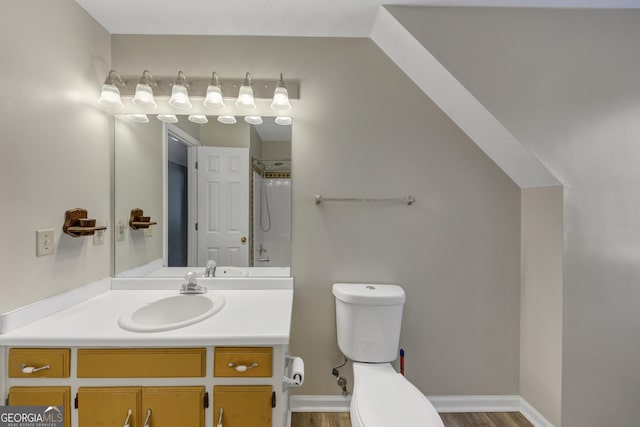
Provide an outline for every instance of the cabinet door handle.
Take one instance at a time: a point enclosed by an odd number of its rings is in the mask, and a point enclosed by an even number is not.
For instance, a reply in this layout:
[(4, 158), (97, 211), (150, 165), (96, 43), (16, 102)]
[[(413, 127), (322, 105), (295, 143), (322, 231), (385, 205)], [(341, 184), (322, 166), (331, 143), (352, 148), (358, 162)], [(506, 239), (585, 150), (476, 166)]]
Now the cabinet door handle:
[(132, 410), (130, 409), (128, 409), (127, 416), (124, 423), (124, 427), (130, 427), (129, 421), (132, 414)]
[(248, 365), (235, 365), (234, 363), (230, 362), (227, 366), (239, 372), (244, 372), (260, 365), (256, 362), (254, 362), (247, 366)]
[(147, 412), (146, 419), (145, 417), (144, 427), (149, 427), (149, 423), (152, 412), (151, 409), (148, 409)]
[(219, 413), (219, 418), (218, 422), (217, 427), (223, 427), (222, 420), (224, 411), (222, 407), (221, 406)]
[(50, 369), (50, 365), (45, 365), (37, 368), (35, 367), (27, 366), (23, 364), (20, 367), (23, 373), (26, 374), (30, 374), (38, 371)]

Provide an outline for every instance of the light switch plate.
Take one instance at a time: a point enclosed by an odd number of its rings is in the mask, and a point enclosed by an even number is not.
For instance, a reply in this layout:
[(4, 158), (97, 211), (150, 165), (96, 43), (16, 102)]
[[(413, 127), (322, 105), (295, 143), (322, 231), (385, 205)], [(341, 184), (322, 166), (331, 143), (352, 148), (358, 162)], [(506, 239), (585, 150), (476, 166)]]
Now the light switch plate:
[(125, 233), (127, 227), (126, 223), (122, 220), (119, 220), (116, 226), (116, 241), (124, 241), (126, 236)]
[(44, 229), (42, 230), (36, 230), (36, 256), (41, 257), (41, 256), (50, 255), (54, 253), (54, 248), (55, 240), (54, 229)]

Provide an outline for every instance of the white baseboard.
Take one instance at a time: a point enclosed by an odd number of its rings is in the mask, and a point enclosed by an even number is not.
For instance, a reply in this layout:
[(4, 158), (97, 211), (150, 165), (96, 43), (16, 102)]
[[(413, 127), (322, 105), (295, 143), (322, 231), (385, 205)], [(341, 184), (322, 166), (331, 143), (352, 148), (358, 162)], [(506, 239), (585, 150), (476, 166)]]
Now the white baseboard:
[(520, 412), (536, 427), (554, 427), (554, 425), (545, 418), (545, 417), (523, 398), (521, 398), (520, 408)]
[[(520, 396), (516, 395), (471, 395), (467, 396), (427, 396), (430, 401), (439, 413), (470, 412), (520, 412), (536, 427), (555, 427), (549, 421), (532, 406)], [(304, 395), (290, 395), (290, 412), (350, 412), (350, 396)]]
[(426, 396), (439, 413), (472, 412), (514, 412), (520, 410), (520, 396), (516, 395), (468, 395), (464, 396)]
[(351, 396), (331, 395), (290, 395), (290, 412), (350, 412), (350, 406)]

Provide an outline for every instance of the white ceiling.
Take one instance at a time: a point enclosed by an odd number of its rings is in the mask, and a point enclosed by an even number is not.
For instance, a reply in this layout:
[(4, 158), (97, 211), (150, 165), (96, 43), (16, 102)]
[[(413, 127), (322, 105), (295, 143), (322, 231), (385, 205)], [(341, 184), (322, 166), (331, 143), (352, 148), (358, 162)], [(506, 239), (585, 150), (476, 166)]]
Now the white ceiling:
[[(374, 22), (377, 11), (381, 3), (376, 0), (166, 0), (74, 0), (112, 34), (168, 34), (288, 36), (337, 37), (368, 37)], [(640, 8), (640, 0), (384, 0), (387, 5), (512, 7), (584, 8)]]

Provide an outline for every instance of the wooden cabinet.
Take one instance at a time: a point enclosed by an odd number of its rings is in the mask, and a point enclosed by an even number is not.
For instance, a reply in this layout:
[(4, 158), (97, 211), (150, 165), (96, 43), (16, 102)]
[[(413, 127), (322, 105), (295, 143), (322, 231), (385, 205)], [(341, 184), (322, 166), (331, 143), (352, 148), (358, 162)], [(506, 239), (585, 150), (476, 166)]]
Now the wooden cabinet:
[(216, 347), (214, 353), (214, 377), (272, 377), (272, 347)]
[(14, 386), (9, 389), (8, 401), (8, 405), (13, 406), (54, 406), (63, 408), (64, 420), (64, 427), (71, 427), (70, 387), (30, 387)]
[(138, 427), (143, 426), (149, 414), (149, 424), (155, 427), (204, 427), (205, 393), (204, 387), (198, 386), (188, 387), (81, 387), (78, 391), (78, 422), (81, 427), (122, 427), (125, 423), (129, 409), (131, 413), (129, 421), (130, 427)]
[[(272, 385), (215, 385), (214, 390), (214, 420), (217, 424), (222, 408), (222, 419), (224, 427), (272, 427), (272, 410), (275, 405)], [(228, 377), (263, 378), (272, 376), (272, 347), (216, 347), (214, 353), (214, 377)]]
[(65, 378), (69, 377), (70, 367), (70, 350), (62, 348), (11, 348), (9, 352), (9, 358), (8, 369), (10, 378)]
[(222, 421), (223, 427), (272, 427), (272, 386), (214, 386), (214, 425), (218, 422), (221, 408), (223, 410)]
[(142, 389), (142, 403), (143, 415), (145, 416), (148, 409), (152, 410), (151, 421), (153, 427), (204, 427), (204, 387), (146, 387)]
[(78, 425), (85, 427), (99, 426), (102, 427), (120, 427), (124, 426), (130, 409), (132, 412), (129, 421), (130, 427), (138, 427), (143, 425), (138, 422), (140, 416), (141, 398), (140, 387), (80, 387), (78, 390)]
[(78, 378), (156, 378), (179, 377), (205, 377), (206, 353), (206, 348), (146, 348), (142, 349), (78, 349)]
[[(128, 427), (142, 427), (150, 409), (150, 427), (206, 427), (216, 427), (222, 409), (224, 427), (286, 427), (287, 402), (281, 382), (284, 371), (285, 347), (211, 347), (190, 348), (9, 348), (7, 360), (7, 383), (9, 405), (45, 405), (64, 407), (65, 427), (123, 427), (131, 410)], [(47, 365), (51, 368), (36, 371), (29, 375), (22, 372), (24, 366), (36, 368)], [(213, 394), (213, 401), (210, 407), (208, 392)], [(278, 397), (278, 409), (274, 411), (276, 397)]]

